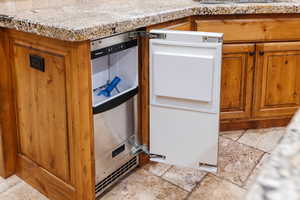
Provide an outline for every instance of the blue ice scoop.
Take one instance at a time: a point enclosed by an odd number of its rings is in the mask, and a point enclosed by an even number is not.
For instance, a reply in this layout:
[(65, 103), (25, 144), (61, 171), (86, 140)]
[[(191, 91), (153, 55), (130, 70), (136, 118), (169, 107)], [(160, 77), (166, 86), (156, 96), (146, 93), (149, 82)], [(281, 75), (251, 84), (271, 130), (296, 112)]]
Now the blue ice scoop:
[(106, 97), (111, 97), (111, 93), (113, 90), (114, 89), (115, 89), (120, 82), (121, 80), (117, 75), (111, 82), (107, 84), (106, 88), (102, 90), (98, 93), (98, 96), (102, 95)]

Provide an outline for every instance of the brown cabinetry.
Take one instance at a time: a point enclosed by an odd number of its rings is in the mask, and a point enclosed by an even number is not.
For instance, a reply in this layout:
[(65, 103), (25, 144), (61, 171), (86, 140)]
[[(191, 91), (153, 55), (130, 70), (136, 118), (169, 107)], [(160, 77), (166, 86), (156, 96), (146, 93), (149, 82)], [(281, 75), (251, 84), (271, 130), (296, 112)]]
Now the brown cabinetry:
[(300, 78), (299, 80), (300, 72), (300, 42), (287, 42), (283, 43), (271, 43), (257, 44), (257, 55), (255, 79), (254, 102), (253, 113), (254, 117), (269, 117), (292, 116), (299, 107), (300, 105)]
[(250, 118), (251, 116), (252, 93), (254, 60), (255, 54), (255, 44), (224, 44), (223, 47), (222, 74), (221, 85), (221, 119), (239, 119)]
[[(49, 50), (42, 52), (25, 45), (16, 42), (13, 47), (14, 51), (14, 60), (15, 94), (16, 98), (19, 147), (19, 153), (47, 170), (52, 174), (67, 182), (70, 182), (69, 157), (70, 153), (67, 121), (67, 106), (66, 101), (67, 97), (66, 84), (65, 59), (61, 53)], [(30, 56), (37, 58), (44, 59), (45, 70), (41, 71), (31, 67), (30, 60)]]
[[(195, 20), (196, 31), (217, 32), (224, 33), (223, 57), (222, 70), (221, 107), (221, 130), (252, 128), (276, 126), (282, 126), (286, 125), (291, 117), (300, 106), (300, 82), (298, 78), (300, 75), (300, 70), (299, 66), (300, 60), (300, 33), (297, 28), (300, 24), (300, 19), (296, 17), (281, 16), (276, 18), (260, 17), (251, 16), (244, 19), (238, 19), (234, 17), (226, 16), (221, 19), (210, 19), (210, 17)], [(291, 31), (281, 31), (285, 29), (293, 30)]]
[[(1, 160), (5, 159), (8, 155), (12, 155), (10, 166), (0, 166), (4, 177), (10, 174), (8, 167), (15, 169), (16, 174), (51, 199), (62, 200), (73, 200), (94, 199), (95, 194), (93, 145), (92, 115), (90, 90), (91, 86), (90, 57), (89, 42), (69, 43), (15, 31), (8, 30), (2, 33), (7, 42), (0, 41), (0, 52), (4, 47), (7, 56), (1, 72), (5, 72), (3, 81), (0, 82), (1, 93), (1, 97), (5, 95), (10, 97), (5, 97), (5, 105), (1, 105), (0, 114), (1, 123), (7, 112), (11, 114), (10, 123), (3, 123), (6, 131), (10, 126), (16, 129), (10, 128), (10, 132), (0, 130), (1, 141), (15, 141), (15, 146), (11, 146), (11, 151), (3, 153), (0, 148)], [(6, 148), (7, 143), (1, 147)], [(6, 86), (12, 86), (13, 90)], [(12, 76), (12, 80), (7, 79)]]

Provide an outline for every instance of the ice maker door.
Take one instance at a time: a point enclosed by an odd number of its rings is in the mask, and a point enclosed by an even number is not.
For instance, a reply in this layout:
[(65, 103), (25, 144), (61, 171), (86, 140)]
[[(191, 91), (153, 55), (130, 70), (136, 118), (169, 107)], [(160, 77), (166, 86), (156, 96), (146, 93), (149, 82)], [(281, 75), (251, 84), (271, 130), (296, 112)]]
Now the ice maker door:
[(162, 39), (150, 39), (150, 146), (151, 160), (159, 162), (211, 171), (215, 171), (217, 164), (219, 125), (221, 64), (222, 48), (222, 34), (218, 33), (212, 33), (181, 31), (153, 30), (150, 32), (157, 35), (163, 35)]

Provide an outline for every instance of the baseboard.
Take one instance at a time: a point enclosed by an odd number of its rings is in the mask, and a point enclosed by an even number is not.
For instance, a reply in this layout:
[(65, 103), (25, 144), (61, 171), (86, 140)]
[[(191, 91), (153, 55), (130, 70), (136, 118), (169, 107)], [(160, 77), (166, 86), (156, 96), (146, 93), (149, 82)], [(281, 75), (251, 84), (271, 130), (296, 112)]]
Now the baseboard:
[(50, 199), (61, 200), (74, 200), (75, 198), (75, 188), (70, 185), (64, 182), (58, 178), (48, 172), (44, 169), (40, 167), (36, 164), (24, 156), (20, 155), (17, 155), (17, 166), (16, 175), (18, 176), (26, 182), (31, 185), (40, 192), (46, 196)]
[(289, 123), (291, 119), (291, 117), (286, 117), (288, 118), (269, 119), (259, 119), (241, 120), (225, 121), (221, 121), (220, 127), (220, 131), (243, 130), (244, 129), (254, 129), (265, 128), (276, 127), (287, 126)]

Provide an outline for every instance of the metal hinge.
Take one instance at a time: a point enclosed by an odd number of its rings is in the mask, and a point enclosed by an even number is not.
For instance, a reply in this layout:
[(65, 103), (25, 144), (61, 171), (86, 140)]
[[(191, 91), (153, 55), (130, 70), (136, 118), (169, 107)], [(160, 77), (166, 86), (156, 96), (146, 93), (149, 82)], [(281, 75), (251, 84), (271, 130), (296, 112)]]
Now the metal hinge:
[(13, 18), (13, 17), (6, 15), (0, 15), (0, 21), (12, 20)]
[(223, 42), (223, 37), (219, 38), (221, 37), (216, 37), (206, 36), (201, 37), (203, 38), (203, 42), (219, 43), (221, 43)]
[(133, 32), (130, 32), (129, 34), (129, 38), (133, 38), (135, 39), (139, 37), (146, 37), (150, 39), (166, 39), (166, 34), (162, 33), (152, 33), (144, 31), (137, 31)]
[(216, 165), (209, 164), (205, 163), (199, 163), (199, 169), (210, 172), (215, 173), (216, 173), (218, 169)]
[(141, 153), (145, 153), (147, 155), (151, 158), (155, 158), (166, 159), (166, 156), (163, 155), (153, 154), (149, 152), (148, 147), (147, 145), (134, 145), (131, 149), (131, 154), (133, 155), (137, 155)]

